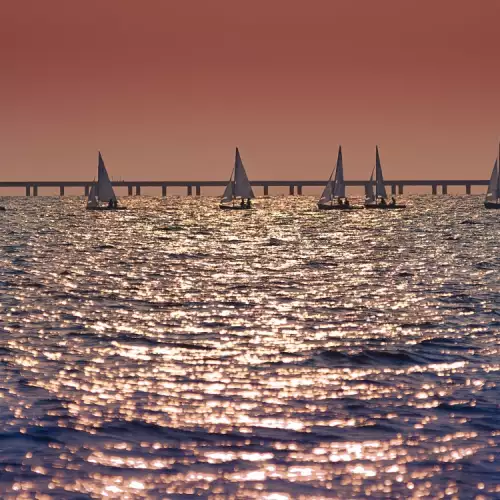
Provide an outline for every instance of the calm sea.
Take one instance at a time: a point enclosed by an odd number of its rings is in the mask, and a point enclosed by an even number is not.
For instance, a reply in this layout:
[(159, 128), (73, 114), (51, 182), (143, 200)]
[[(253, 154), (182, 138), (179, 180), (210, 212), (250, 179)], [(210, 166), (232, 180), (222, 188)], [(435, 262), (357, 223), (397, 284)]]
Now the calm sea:
[(358, 211), (350, 213), (319, 213), (310, 197), (276, 197), (256, 201), (257, 211), (228, 213), (218, 210), (216, 198), (126, 198), (130, 210), (118, 213), (85, 212), (83, 198), (3, 198), (10, 211), (0, 214), (0, 498), (72, 498), (253, 498), (274, 500), (292, 498), (500, 498), (500, 211), (484, 211), (481, 197), (408, 197), (409, 209), (399, 212)]

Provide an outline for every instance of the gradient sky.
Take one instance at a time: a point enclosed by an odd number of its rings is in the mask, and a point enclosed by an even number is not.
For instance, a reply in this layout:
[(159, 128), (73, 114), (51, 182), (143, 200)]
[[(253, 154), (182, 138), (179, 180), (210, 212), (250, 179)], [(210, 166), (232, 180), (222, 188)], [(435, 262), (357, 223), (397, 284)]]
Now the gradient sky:
[(0, 21), (0, 177), (4, 179), (92, 179), (97, 169), (97, 149), (101, 149), (110, 174), (116, 179), (226, 179), (231, 171), (235, 146), (239, 145), (250, 179), (327, 178), (335, 162), (338, 144), (343, 144), (346, 179), (367, 179), (374, 162), (374, 146), (378, 142), (386, 178), (489, 178), (500, 135), (500, 0), (92, 0), (17, 0), (3, 3)]

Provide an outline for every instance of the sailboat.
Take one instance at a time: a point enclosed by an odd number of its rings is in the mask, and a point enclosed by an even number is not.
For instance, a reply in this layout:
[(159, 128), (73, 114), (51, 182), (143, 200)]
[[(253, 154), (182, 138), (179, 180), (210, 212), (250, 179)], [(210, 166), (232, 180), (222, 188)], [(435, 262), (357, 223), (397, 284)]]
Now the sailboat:
[[(88, 196), (86, 209), (90, 210), (125, 210), (126, 206), (117, 206), (117, 199), (115, 194), (101, 154), (99, 151), (98, 158), (98, 178), (97, 183), (93, 183)], [(101, 203), (106, 203), (106, 205), (101, 205)]]
[(351, 206), (345, 194), (345, 187), (342, 152), (341, 146), (339, 146), (337, 162), (335, 167), (332, 171), (324, 190), (317, 203), (319, 210), (339, 210), (360, 209), (360, 207)]
[[(256, 198), (254, 194), (246, 173), (238, 148), (236, 148), (235, 159), (235, 163), (228, 183), (224, 191), (220, 204), (220, 209), (239, 210), (250, 209), (251, 207), (250, 199)], [(237, 202), (237, 198), (241, 198), (241, 202)]]
[[(372, 172), (369, 183), (366, 187), (366, 193), (365, 208), (370, 209), (403, 209), (407, 206), (403, 204), (397, 204), (394, 197), (390, 203), (386, 203), (387, 194), (384, 182), (381, 164), (379, 155), (378, 146), (376, 146), (376, 164)], [(375, 172), (375, 191), (373, 186), (374, 182), (373, 176)]]
[(490, 209), (500, 209), (500, 172), (499, 168), (500, 154), (500, 144), (499, 146), (499, 156), (495, 161), (490, 180), (484, 204), (485, 208)]

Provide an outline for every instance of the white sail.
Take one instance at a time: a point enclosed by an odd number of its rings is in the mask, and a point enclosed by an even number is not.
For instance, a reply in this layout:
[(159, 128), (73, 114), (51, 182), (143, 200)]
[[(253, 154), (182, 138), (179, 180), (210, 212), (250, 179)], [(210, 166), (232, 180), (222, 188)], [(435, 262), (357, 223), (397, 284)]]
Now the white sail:
[(366, 202), (368, 203), (372, 203), (376, 202), (376, 199), (374, 191), (374, 184), (373, 179), (374, 173), (372, 169), (372, 173), (369, 182), (365, 187), (365, 192)]
[(231, 180), (227, 185), (223, 194), (221, 201), (223, 203), (228, 203), (232, 201), (233, 201), (233, 181)]
[(318, 203), (322, 203), (322, 204), (331, 202), (333, 199), (333, 190), (334, 188), (332, 178), (333, 174), (333, 170), (332, 173), (322, 193), (318, 202)]
[(103, 161), (101, 153), (99, 151), (98, 164), (98, 173), (97, 192), (97, 196), (100, 202), (109, 202), (110, 199), (114, 201), (117, 200), (108, 174)]
[(500, 197), (500, 178), (498, 164), (498, 159), (496, 159), (488, 187), (486, 198), (487, 201), (497, 201)]
[(345, 191), (345, 185), (343, 167), (342, 153), (341, 146), (339, 146), (338, 156), (337, 160), (335, 180), (333, 192), (334, 197), (342, 198), (346, 198)]
[(234, 175), (235, 179), (234, 186), (234, 196), (248, 199), (255, 198), (252, 188), (249, 181), (244, 167), (242, 162), (238, 148), (236, 148), (235, 160)]
[(230, 179), (224, 191), (221, 201), (221, 203), (229, 203), (233, 201), (234, 197), (234, 183), (233, 178), (234, 168), (231, 174)]
[(343, 170), (343, 165), (341, 147), (340, 145), (338, 155), (336, 166), (333, 170), (322, 193), (318, 202), (319, 203), (323, 204), (332, 202), (335, 197), (345, 198), (345, 186)]
[(96, 188), (95, 184), (92, 184), (91, 188), (88, 195), (87, 204), (88, 207), (94, 207), (98, 206), (98, 201), (96, 193)]
[(387, 195), (384, 182), (381, 164), (378, 149), (378, 145), (376, 148), (376, 197), (387, 198)]

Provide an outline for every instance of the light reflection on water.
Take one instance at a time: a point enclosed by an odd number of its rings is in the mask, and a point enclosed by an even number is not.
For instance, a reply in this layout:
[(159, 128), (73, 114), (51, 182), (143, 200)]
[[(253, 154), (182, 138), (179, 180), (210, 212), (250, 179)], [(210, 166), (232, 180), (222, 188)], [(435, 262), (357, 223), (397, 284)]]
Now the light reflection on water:
[(0, 352), (0, 490), (6, 499), (39, 492), (58, 497), (133, 498), (189, 495), (267, 499), (358, 497), (391, 498), (498, 497), (499, 395), (499, 214), (483, 211), (479, 197), (413, 197), (405, 212), (319, 213), (312, 198), (277, 197), (258, 201), (261, 209), (243, 213), (220, 212), (215, 199), (141, 198), (126, 200), (132, 210), (120, 213), (91, 213), (81, 210), (82, 199), (8, 199), (2, 202), (12, 209), (2, 214)]

